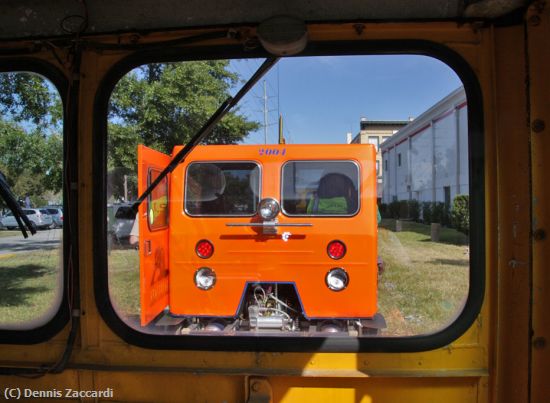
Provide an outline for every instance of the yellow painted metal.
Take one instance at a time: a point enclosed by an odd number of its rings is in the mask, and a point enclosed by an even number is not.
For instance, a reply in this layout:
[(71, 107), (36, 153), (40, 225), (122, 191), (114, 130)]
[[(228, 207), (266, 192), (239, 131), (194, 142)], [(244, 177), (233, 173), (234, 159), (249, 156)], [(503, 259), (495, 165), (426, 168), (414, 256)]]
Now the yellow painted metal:
[[(78, 135), (80, 146), (78, 157), (79, 222), (82, 318), (78, 341), (69, 364), (74, 367), (58, 375), (49, 375), (35, 380), (0, 376), (0, 385), (42, 390), (70, 388), (113, 388), (115, 401), (245, 401), (248, 375), (267, 377), (274, 402), (423, 402), (428, 401), (461, 402), (529, 402), (528, 353), (530, 306), (530, 199), (529, 132), (524, 123), (527, 119), (527, 99), (523, 34), (522, 27), (494, 28), (446, 23), (416, 23), (412, 24), (367, 24), (360, 35), (352, 24), (310, 26), (311, 40), (425, 39), (441, 43), (461, 54), (477, 74), (482, 86), (485, 124), (487, 277), (486, 296), (480, 316), (466, 333), (447, 347), (428, 352), (391, 354), (267, 353), (244, 353), (148, 350), (126, 344), (110, 331), (97, 312), (93, 290), (95, 260), (92, 249), (93, 219), (92, 191), (93, 133), (93, 100), (102, 78), (115, 62), (125, 56), (125, 52), (98, 52), (88, 49), (83, 55)], [(536, 337), (545, 337), (547, 347), (532, 350), (532, 396), (542, 400), (548, 369), (548, 320), (544, 315), (544, 306), (548, 307), (548, 273), (543, 264), (549, 261), (547, 239), (533, 245), (534, 273), (533, 323)], [(530, 93), (532, 115), (541, 116), (550, 128), (548, 108), (548, 58), (548, 14), (545, 10), (539, 27), (528, 27), (530, 49), (529, 56), (531, 81), (540, 87)], [(56, 360), (62, 353), (67, 335), (67, 328), (51, 341), (32, 346), (0, 346), (0, 365), (27, 366)], [(548, 138), (531, 133), (533, 164), (534, 215), (536, 227), (548, 230), (549, 208), (544, 181), (545, 166), (550, 144)], [(141, 40), (150, 41), (175, 38), (183, 32), (152, 34)], [(95, 37), (96, 41), (129, 42), (129, 34), (118, 37)], [(49, 53), (38, 56), (56, 64)], [(229, 38), (217, 44), (235, 44)]]
[(337, 379), (333, 378), (319, 379), (303, 379), (283, 377), (270, 379), (274, 397), (273, 401), (286, 403), (303, 402), (355, 402), (360, 403), (397, 402), (417, 403), (434, 402), (456, 403), (467, 402), (487, 402), (483, 396), (487, 390), (487, 386), (484, 381), (477, 378), (402, 378), (398, 382), (391, 378), (382, 378), (370, 379), (360, 382), (349, 379)]
[(498, 310), (492, 320), (495, 326), (493, 331), (496, 350), (494, 358), (496, 378), (492, 379), (496, 401), (507, 402), (528, 401), (528, 375), (529, 299), (530, 294), (529, 283), (530, 253), (529, 249), (530, 219), (529, 156), (529, 132), (526, 126), (527, 97), (525, 83), (521, 77), (525, 77), (525, 59), (519, 56), (524, 52), (523, 26), (494, 29), (494, 89), (491, 93), (494, 110), (491, 120), (487, 122), (494, 129), (498, 168), (496, 173), (497, 189), (496, 207), (498, 214), (498, 270), (490, 279), (496, 280), (498, 288), (494, 297), (497, 301)]
[[(147, 365), (154, 360), (161, 366), (176, 367), (193, 371), (220, 371), (224, 373), (248, 373), (303, 374), (315, 376), (334, 374), (362, 377), (390, 373), (412, 376), (416, 373), (426, 376), (426, 371), (438, 372), (443, 368), (453, 371), (469, 373), (473, 370), (479, 374), (487, 374), (486, 346), (480, 344), (481, 340), (487, 340), (487, 329), (476, 324), (465, 338), (469, 341), (462, 343), (460, 339), (449, 348), (418, 354), (381, 355), (331, 354), (286, 354), (187, 352), (173, 352), (141, 350), (133, 347), (121, 349), (120, 341), (92, 312), (93, 318), (86, 319), (86, 324), (95, 324), (88, 334), (91, 347), (96, 347), (96, 336), (100, 341), (100, 348), (93, 348), (83, 354), (90, 355), (85, 362), (100, 354), (110, 365)], [(433, 39), (434, 32), (448, 38), (454, 36), (453, 46), (464, 50), (465, 56), (479, 68), (478, 61), (481, 56), (479, 45), (481, 34), (467, 26), (457, 29), (454, 24), (434, 24), (434, 31), (424, 28), (413, 35), (408, 26), (389, 25), (380, 31), (367, 31), (359, 37), (352, 25), (320, 27), (312, 27), (311, 40), (325, 39), (328, 34), (334, 39), (349, 40), (380, 39), (387, 37)], [(91, 196), (91, 154), (82, 154), (80, 174), (83, 180), (81, 215), (81, 236), (92, 231), (91, 209), (89, 203)], [(87, 54), (85, 66), (95, 70), (84, 74), (82, 85), (86, 92), (92, 93), (100, 77), (89, 80), (95, 73), (107, 71), (109, 65), (119, 58), (119, 53), (109, 58), (102, 54)], [(92, 270), (93, 265), (91, 243), (82, 243), (81, 248), (82, 261), (85, 266), (82, 288), (87, 293), (86, 298), (92, 304)], [(92, 148), (91, 125), (84, 123), (81, 127), (82, 149), (87, 150)], [(465, 357), (455, 360), (449, 360), (449, 356)], [(490, 77), (491, 71), (485, 71), (486, 76)], [(410, 28), (421, 28), (414, 24)]]

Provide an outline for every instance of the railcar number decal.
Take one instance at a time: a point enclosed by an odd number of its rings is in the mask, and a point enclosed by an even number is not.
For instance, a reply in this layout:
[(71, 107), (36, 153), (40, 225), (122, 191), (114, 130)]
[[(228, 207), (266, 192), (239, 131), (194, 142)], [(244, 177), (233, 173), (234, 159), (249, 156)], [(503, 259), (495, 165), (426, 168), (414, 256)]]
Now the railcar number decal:
[(275, 156), (279, 155), (284, 156), (286, 153), (286, 148), (281, 149), (283, 150), (276, 148), (260, 148), (259, 151), (259, 155), (262, 156), (266, 155), (267, 156)]

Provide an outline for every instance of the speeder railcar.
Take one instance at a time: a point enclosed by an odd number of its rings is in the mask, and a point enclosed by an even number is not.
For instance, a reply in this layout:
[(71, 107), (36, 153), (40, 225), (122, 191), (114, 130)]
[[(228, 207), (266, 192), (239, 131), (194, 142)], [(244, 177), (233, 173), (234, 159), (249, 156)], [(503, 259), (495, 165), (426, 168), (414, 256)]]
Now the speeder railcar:
[[(180, 332), (213, 331), (355, 332), (362, 335), (383, 323), (377, 311), (377, 226), (375, 152), (373, 145), (349, 145), (199, 146), (165, 179), (159, 183), (139, 210), (141, 289), (141, 324), (146, 325), (165, 311), (171, 316), (184, 318)], [(171, 160), (169, 156), (140, 145), (138, 151), (139, 167), (138, 180), (140, 193), (154, 181)], [(182, 148), (175, 147), (174, 155)]]

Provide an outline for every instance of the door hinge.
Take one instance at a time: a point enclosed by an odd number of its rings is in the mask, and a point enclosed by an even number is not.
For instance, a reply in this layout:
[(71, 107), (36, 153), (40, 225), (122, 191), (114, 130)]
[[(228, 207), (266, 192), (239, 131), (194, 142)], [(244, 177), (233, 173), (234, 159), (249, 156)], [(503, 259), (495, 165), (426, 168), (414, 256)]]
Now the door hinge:
[(273, 399), (271, 386), (267, 379), (268, 378), (256, 377), (247, 377), (246, 381), (247, 385), (246, 392), (247, 390), (247, 396), (246, 403), (271, 403)]

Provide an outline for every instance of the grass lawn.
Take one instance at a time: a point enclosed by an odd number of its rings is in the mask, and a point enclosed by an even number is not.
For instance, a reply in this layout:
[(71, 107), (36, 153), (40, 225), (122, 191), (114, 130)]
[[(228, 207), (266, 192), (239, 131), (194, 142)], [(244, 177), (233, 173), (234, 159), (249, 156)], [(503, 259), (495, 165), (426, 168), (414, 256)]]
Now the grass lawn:
[(58, 250), (49, 250), (36, 252), (23, 253), (0, 256), (0, 326), (12, 325), (27, 322), (41, 317), (54, 306), (60, 293), (58, 277), (60, 273), (60, 259)]
[(113, 304), (120, 316), (134, 316), (140, 314), (140, 287), (139, 264), (139, 252), (135, 250), (113, 249), (109, 256), (109, 290)]
[(379, 228), (379, 255), (385, 262), (385, 271), (379, 278), (379, 309), (384, 316), (388, 326), (383, 334), (397, 336), (429, 333), (441, 329), (455, 317), (461, 310), (467, 294), (469, 285), (469, 259), (467, 237), (453, 229), (442, 228), (441, 242), (430, 242), (430, 226), (412, 222), (403, 222), (402, 232), (395, 232), (391, 229), (395, 220), (383, 220)]
[[(442, 229), (441, 242), (431, 242), (429, 238), (429, 226), (411, 222), (403, 222), (402, 232), (392, 231), (393, 220), (383, 220), (379, 229), (379, 255), (385, 262), (385, 272), (379, 276), (379, 310), (384, 316), (388, 326), (383, 335), (397, 336), (429, 333), (441, 329), (460, 312), (468, 291), (469, 260), (467, 238), (462, 234), (450, 229)], [(10, 325), (28, 321), (41, 317), (55, 302), (58, 288), (59, 258), (57, 251), (41, 251), (0, 257), (0, 325)], [(113, 304), (121, 316), (137, 316), (140, 311), (139, 284), (139, 254), (135, 250), (113, 249), (109, 256), (109, 287)]]
[[(459, 313), (467, 295), (469, 283), (469, 267), (468, 240), (466, 236), (452, 229), (442, 228), (440, 242), (430, 242), (430, 226), (411, 222), (402, 222), (402, 232), (393, 232), (394, 220), (383, 220), (379, 229), (379, 255), (385, 262), (385, 271), (379, 278), (379, 310), (384, 316), (388, 325), (383, 334), (389, 336), (399, 336), (429, 333), (441, 329)], [(139, 315), (139, 254), (133, 250), (112, 250), (109, 259), (109, 285), (113, 303), (121, 316), (132, 316)]]

